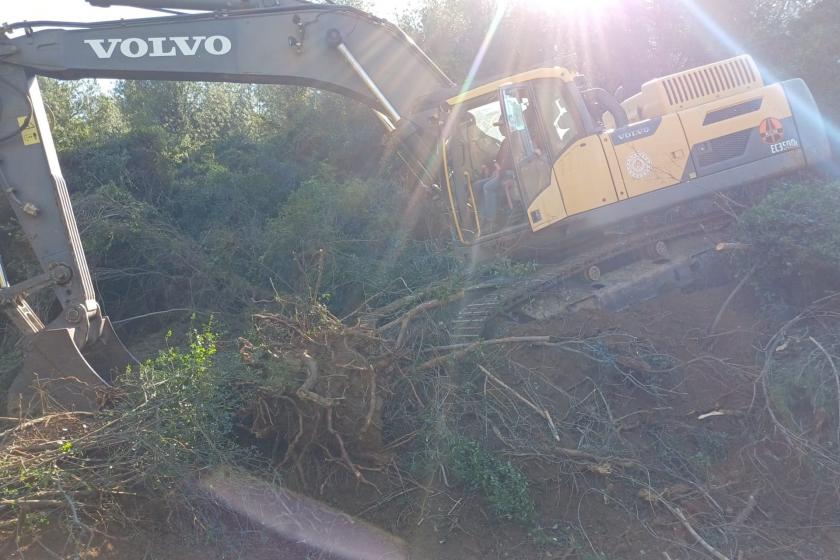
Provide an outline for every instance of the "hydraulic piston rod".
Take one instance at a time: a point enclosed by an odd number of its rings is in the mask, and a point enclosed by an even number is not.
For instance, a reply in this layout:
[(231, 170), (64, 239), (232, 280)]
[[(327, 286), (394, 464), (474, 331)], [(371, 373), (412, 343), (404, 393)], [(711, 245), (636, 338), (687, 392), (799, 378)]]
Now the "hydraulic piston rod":
[(397, 123), (401, 119), (400, 115), (388, 99), (344, 43), (340, 33), (337, 29), (331, 29), (328, 33), (328, 43), (336, 48), (375, 97), (386, 111), (387, 115), (393, 123)]

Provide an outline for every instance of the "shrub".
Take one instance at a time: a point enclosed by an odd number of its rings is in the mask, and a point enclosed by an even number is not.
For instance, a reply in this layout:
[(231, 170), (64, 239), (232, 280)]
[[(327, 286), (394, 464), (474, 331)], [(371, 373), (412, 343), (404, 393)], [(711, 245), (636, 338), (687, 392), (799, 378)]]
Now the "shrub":
[(117, 384), (126, 394), (114, 412), (117, 416), (134, 417), (141, 421), (143, 454), (152, 462), (146, 472), (153, 484), (166, 486), (178, 481), (183, 472), (229, 462), (237, 458), (243, 451), (233, 439), (236, 415), (242, 410), (247, 399), (243, 384), (245, 371), (235, 366), (221, 367), (217, 362), (217, 336), (209, 325), (202, 329), (189, 332), (186, 349), (170, 347), (159, 352), (158, 356), (127, 372)]
[(191, 508), (192, 518), (206, 511), (198, 507), (207, 497), (190, 489), (200, 474), (215, 467), (251, 468), (258, 465), (254, 454), (238, 445), (234, 436), (237, 415), (248, 396), (243, 370), (220, 365), (216, 349), (216, 335), (208, 327), (190, 332), (185, 349), (169, 348), (118, 378), (113, 405), (97, 413), (48, 411), (48, 415), (11, 429), (0, 443), (0, 497), (7, 505), (0, 509), (0, 527), (26, 522), (20, 526), (39, 532), (54, 520), (66, 527), (81, 551), (93, 533), (110, 523), (133, 523), (131, 508), (139, 505), (128, 497), (133, 496), (162, 500), (175, 511)]
[(490, 506), (492, 511), (499, 519), (510, 520), (528, 525), (532, 520), (536, 505), (529, 493), (528, 481), (523, 472), (510, 462), (500, 458), (477, 442), (460, 436), (452, 436), (448, 446), (448, 458), (450, 466), (459, 480), (472, 492), (480, 492)]
[(840, 274), (840, 182), (828, 182), (815, 179), (805, 179), (798, 182), (784, 182), (773, 190), (765, 199), (742, 216), (739, 223), (739, 237), (751, 246), (742, 263), (747, 268), (755, 267), (754, 280), (768, 303), (799, 304), (807, 303), (823, 295), (823, 289), (831, 289)]

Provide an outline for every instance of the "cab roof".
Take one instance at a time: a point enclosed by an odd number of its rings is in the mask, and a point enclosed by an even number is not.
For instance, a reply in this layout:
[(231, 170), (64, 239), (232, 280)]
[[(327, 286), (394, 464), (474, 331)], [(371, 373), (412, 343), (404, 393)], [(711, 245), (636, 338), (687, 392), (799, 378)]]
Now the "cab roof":
[(537, 68), (524, 72), (494, 80), (477, 86), (445, 100), (451, 107), (497, 91), (504, 86), (525, 82), (537, 79), (552, 78), (559, 78), (566, 82), (572, 82), (577, 74), (563, 67), (556, 66)]

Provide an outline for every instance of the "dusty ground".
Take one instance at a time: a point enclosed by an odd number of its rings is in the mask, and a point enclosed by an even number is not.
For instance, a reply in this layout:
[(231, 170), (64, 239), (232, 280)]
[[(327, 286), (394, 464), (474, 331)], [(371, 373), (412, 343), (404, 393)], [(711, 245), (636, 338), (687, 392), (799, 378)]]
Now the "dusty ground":
[[(759, 318), (758, 303), (748, 289), (733, 300), (710, 337), (707, 332), (733, 284), (686, 293), (672, 293), (617, 314), (589, 311), (550, 321), (505, 325), (505, 336), (552, 335), (552, 345), (504, 347), (476, 358), (509, 386), (502, 388), (471, 367), (455, 367), (441, 383), (457, 396), (443, 402), (449, 425), (511, 461), (527, 475), (536, 508), (535, 521), (528, 526), (494, 519), (483, 497), (465, 491), (442, 463), (417, 462), (425, 447), (424, 434), (384, 430), (390, 464), (365, 472), (366, 484), (335, 464), (307, 465), (305, 472), (289, 472), (286, 484), (400, 536), (416, 559), (542, 558), (564, 560), (684, 560), (716, 557), (734, 560), (831, 559), (840, 551), (840, 518), (836, 478), (826, 474), (818, 462), (791, 451), (767, 420), (756, 382), (772, 327)], [(87, 557), (123, 559), (276, 558), (333, 558), (248, 523), (246, 517), (224, 512), (213, 521), (211, 542), (198, 541), (187, 518), (150, 508), (133, 527), (113, 527), (111, 534), (98, 536)], [(13, 552), (9, 558), (52, 558), (62, 544), (59, 530), (51, 541), (30, 546), (22, 557)], [(820, 441), (822, 424), (816, 410), (802, 412), (807, 436)], [(546, 421), (512, 392), (549, 413), (557, 429), (557, 439)], [(586, 456), (569, 456), (567, 449), (585, 451)], [(433, 393), (420, 391), (422, 401)]]

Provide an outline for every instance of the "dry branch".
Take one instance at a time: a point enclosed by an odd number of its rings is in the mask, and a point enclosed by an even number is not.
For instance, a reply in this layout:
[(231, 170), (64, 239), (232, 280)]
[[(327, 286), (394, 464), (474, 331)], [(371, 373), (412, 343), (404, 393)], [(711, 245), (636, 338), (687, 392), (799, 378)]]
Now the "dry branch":
[(479, 363), (478, 367), (485, 375), (498, 385), (506, 389), (518, 399), (525, 404), (540, 416), (546, 420), (552, 433), (554, 439), (559, 442), (560, 438), (556, 427), (547, 409), (541, 408), (526, 398), (517, 391), (508, 385), (503, 381), (494, 375)]
[(821, 351), (828, 361), (833, 373), (836, 385), (838, 418), (837, 435), (837, 441), (840, 445), (840, 375), (834, 361), (832, 356), (813, 336), (809, 336), (809, 340)]
[(693, 527), (679, 508), (672, 505), (663, 499), (659, 499), (661, 503), (666, 506), (681, 523), (690, 534), (706, 552), (718, 560), (730, 560), (729, 558), (720, 552), (706, 541)]
[(725, 312), (734, 298), (742, 288), (754, 274), (757, 268), (757, 264), (755, 264), (741, 279), (729, 295), (724, 301), (715, 318), (707, 330), (707, 335), (712, 335), (717, 327)]
[(552, 340), (550, 336), (527, 336), (525, 337), (510, 337), (487, 340), (480, 340), (476, 342), (446, 346), (432, 348), (431, 350), (441, 350), (456, 349), (455, 351), (433, 358), (419, 365), (418, 370), (426, 370), (431, 369), (448, 361), (458, 359), (468, 354), (473, 350), (483, 346), (524, 343), (533, 344), (548, 343)]

